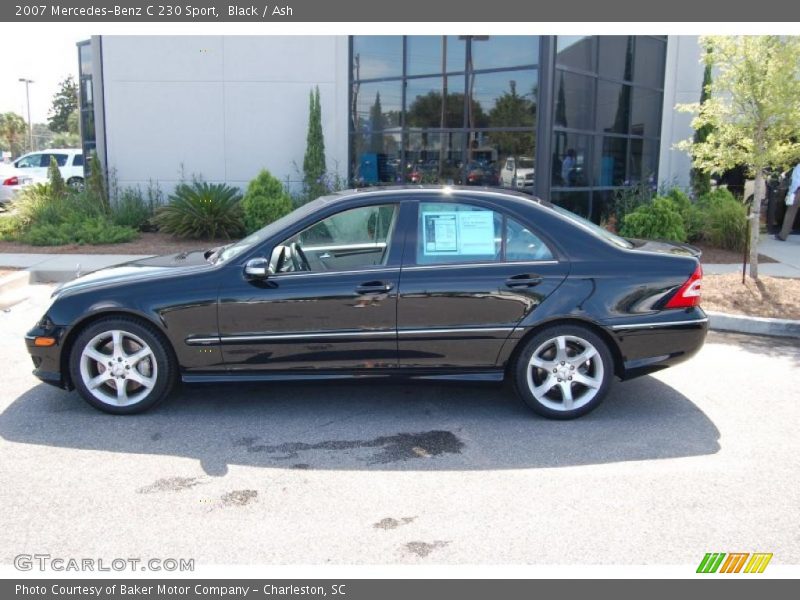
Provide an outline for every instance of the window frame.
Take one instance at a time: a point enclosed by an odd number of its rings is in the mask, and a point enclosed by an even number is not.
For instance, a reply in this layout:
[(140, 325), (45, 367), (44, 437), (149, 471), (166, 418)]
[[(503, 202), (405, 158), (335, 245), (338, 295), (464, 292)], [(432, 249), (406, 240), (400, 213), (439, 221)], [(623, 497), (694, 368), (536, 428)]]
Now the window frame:
[[(448, 268), (478, 266), (488, 266), (526, 264), (554, 264), (560, 262), (559, 253), (537, 227), (531, 225), (529, 221), (507, 211), (493, 203), (457, 196), (449, 198), (435, 197), (413, 200), (413, 215), (405, 221), (407, 229), (405, 237), (406, 243), (403, 258), (402, 268)], [(491, 211), (500, 215), (502, 224), (500, 246), (501, 257), (490, 260), (478, 260), (472, 259), (461, 261), (454, 261), (427, 263), (419, 264), (417, 256), (419, 237), (419, 221), (422, 203), (429, 204), (443, 204), (464, 205)], [(550, 258), (507, 260), (506, 235), (509, 219), (515, 221), (531, 232), (549, 250)]]

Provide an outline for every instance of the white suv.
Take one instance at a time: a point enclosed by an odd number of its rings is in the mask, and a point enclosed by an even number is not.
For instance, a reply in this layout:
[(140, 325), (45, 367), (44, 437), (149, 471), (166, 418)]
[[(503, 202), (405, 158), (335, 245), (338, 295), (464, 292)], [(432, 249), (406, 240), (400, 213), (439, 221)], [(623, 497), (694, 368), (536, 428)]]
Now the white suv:
[(0, 164), (0, 205), (11, 201), (17, 192), (32, 183), (46, 182), (51, 156), (55, 158), (62, 176), (68, 185), (78, 188), (82, 188), (84, 183), (84, 158), (81, 149), (50, 149), (29, 153), (22, 156), (11, 164)]
[(508, 157), (501, 172), (501, 183), (503, 187), (521, 189), (532, 188), (534, 183), (534, 158), (525, 156)]

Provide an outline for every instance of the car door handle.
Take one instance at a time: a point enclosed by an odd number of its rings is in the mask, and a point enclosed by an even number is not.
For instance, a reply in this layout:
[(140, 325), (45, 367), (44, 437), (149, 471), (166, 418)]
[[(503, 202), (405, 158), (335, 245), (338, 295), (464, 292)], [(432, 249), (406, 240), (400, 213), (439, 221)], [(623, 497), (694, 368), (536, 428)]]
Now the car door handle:
[(385, 293), (389, 291), (394, 287), (392, 283), (381, 281), (370, 281), (357, 286), (355, 291), (359, 294), (372, 294)]
[(533, 287), (543, 282), (543, 276), (532, 274), (521, 274), (510, 277), (506, 280), (505, 285), (510, 288), (527, 287)]

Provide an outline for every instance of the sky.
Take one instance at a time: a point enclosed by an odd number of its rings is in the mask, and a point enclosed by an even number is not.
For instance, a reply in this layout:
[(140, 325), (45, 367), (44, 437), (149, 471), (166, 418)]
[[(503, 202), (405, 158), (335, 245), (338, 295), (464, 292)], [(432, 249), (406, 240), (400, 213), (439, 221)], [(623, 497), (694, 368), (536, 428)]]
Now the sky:
[(0, 27), (0, 113), (13, 111), (28, 119), (25, 96), (25, 84), (18, 81), (20, 77), (34, 80), (30, 87), (31, 116), (34, 123), (45, 123), (52, 100), (60, 81), (70, 74), (77, 80), (78, 73), (77, 42), (90, 38), (90, 24), (64, 24), (58, 31), (48, 28), (45, 32), (34, 24), (25, 25), (2, 23)]

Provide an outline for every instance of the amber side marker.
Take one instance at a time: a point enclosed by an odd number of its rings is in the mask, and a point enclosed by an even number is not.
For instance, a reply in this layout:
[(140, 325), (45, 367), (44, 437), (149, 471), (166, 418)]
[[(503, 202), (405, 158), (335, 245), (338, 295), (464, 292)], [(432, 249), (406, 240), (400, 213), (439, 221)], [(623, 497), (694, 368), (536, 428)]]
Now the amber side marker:
[(52, 337), (36, 337), (34, 340), (34, 346), (41, 347), (48, 347), (52, 346), (56, 344), (56, 339)]

